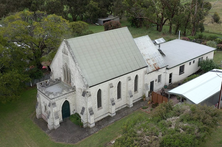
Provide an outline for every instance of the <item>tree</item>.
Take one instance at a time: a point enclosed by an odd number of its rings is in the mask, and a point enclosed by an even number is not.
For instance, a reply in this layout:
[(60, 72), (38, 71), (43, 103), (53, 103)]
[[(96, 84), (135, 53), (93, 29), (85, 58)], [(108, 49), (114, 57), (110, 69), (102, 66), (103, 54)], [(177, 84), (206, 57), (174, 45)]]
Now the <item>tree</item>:
[(195, 36), (198, 29), (200, 23), (203, 22), (203, 21), (205, 17), (208, 13), (211, 8), (211, 4), (208, 2), (204, 2), (204, 0), (192, 0), (191, 4), (190, 2), (191, 19), (192, 28), (191, 33), (192, 36)]
[(9, 102), (17, 98), (24, 87), (25, 82), (28, 82), (30, 79), (26, 69), (30, 66), (28, 66), (27, 58), (28, 54), (26, 54), (25, 49), (21, 47), (19, 47), (13, 43), (9, 43), (2, 37), (4, 36), (0, 36), (0, 90), (0, 102), (3, 103)]
[(82, 21), (75, 21), (77, 22), (73, 22), (69, 23), (69, 25), (71, 30), (72, 36), (80, 36), (88, 34), (90, 34), (93, 32), (89, 30), (88, 29), (88, 24)]
[(91, 23), (95, 23), (97, 20), (99, 16), (100, 10), (98, 3), (93, 1), (94, 0), (90, 0), (90, 1), (86, 7), (87, 11), (86, 12), (86, 18), (88, 18)]
[(34, 66), (40, 69), (42, 67), (41, 64), (41, 57), (45, 55), (47, 55), (51, 52), (56, 52), (57, 49), (61, 42), (61, 40), (68, 36), (70, 36), (70, 34), (68, 30), (69, 29), (69, 25), (68, 21), (59, 16), (55, 15), (47, 15), (46, 13), (38, 11), (34, 13), (32, 12), (27, 11), (23, 11), (17, 13), (13, 15), (11, 15), (5, 18), (2, 23), (3, 25), (2, 33), (5, 39), (12, 43), (13, 42), (15, 42), (27, 50), (25, 52), (29, 55), (28, 58), (29, 62)]
[(220, 19), (220, 17), (216, 11), (212, 17), (214, 21), (214, 22), (219, 23)]
[[(86, 14), (87, 9), (86, 7), (89, 2), (89, 0), (64, 0), (64, 8), (65, 6), (65, 10), (64, 10), (67, 16), (70, 15), (72, 16), (72, 21), (76, 21), (79, 17), (79, 20), (83, 20), (84, 18), (85, 12)], [(62, 1), (63, 1), (63, 0), (60, 0)]]
[(105, 31), (114, 29), (119, 28), (121, 28), (121, 26), (120, 22), (116, 21), (107, 21), (109, 22), (105, 22), (104, 25), (104, 29)]
[(122, 18), (122, 17), (124, 14), (124, 9), (123, 0), (115, 0), (113, 4), (112, 11), (114, 14), (115, 15), (119, 17), (121, 20)]
[[(171, 21), (175, 14), (177, 10), (177, 8), (174, 9), (175, 5), (178, 5), (178, 1), (176, 0), (167, 1), (163, 0), (140, 0), (136, 1), (132, 0), (124, 0), (124, 6), (126, 11), (127, 17), (132, 19), (134, 23), (136, 24), (134, 21), (141, 21), (143, 22), (142, 23), (151, 24), (156, 24), (157, 29), (160, 33), (162, 31), (163, 27), (168, 20), (170, 19), (170, 21)], [(141, 22), (139, 23), (140, 24), (141, 24)]]

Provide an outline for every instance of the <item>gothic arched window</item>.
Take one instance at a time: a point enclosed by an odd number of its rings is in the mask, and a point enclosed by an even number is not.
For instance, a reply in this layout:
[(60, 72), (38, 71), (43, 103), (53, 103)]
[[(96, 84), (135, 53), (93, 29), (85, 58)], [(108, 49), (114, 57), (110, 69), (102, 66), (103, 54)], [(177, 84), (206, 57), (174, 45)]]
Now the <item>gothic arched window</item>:
[(117, 86), (117, 99), (120, 99), (121, 97), (121, 82), (119, 82)]
[(138, 90), (138, 75), (136, 75), (134, 81), (134, 92), (137, 92)]
[(102, 107), (102, 93), (100, 88), (97, 93), (97, 108), (98, 108)]

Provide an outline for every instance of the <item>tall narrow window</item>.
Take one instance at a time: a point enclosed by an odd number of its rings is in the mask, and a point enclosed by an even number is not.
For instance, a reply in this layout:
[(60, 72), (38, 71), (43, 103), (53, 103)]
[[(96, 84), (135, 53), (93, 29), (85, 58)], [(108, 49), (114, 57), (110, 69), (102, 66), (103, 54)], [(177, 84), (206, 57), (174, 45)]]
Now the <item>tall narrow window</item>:
[(71, 72), (66, 63), (65, 64), (63, 67), (63, 71), (64, 81), (65, 82), (69, 84), (71, 84)]
[(137, 92), (138, 90), (138, 75), (136, 75), (134, 81), (134, 92)]
[(102, 94), (101, 96), (102, 92), (101, 94), (101, 89), (99, 89), (97, 93), (97, 108), (101, 108), (102, 106)]
[(158, 75), (158, 83), (162, 82), (161, 81), (161, 75)]
[(117, 86), (117, 99), (120, 99), (121, 97), (121, 82), (119, 82)]

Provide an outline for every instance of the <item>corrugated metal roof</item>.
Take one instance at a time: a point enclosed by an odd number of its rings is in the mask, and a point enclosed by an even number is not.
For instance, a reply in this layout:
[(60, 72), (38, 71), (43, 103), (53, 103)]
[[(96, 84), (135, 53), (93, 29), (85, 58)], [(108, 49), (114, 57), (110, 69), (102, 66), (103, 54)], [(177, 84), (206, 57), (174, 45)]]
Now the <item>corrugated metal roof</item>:
[[(180, 86), (169, 91), (170, 92), (168, 93), (181, 95), (187, 98), (191, 101), (196, 104), (198, 104), (202, 102), (210, 97), (216, 93), (217, 93), (220, 91), (222, 78), (222, 70), (215, 69), (214, 71), (210, 71), (188, 82)], [(219, 100), (219, 97), (218, 98)]]
[(79, 65), (83, 75), (87, 80), (89, 87), (97, 84), (119, 76), (139, 69), (145, 67), (146, 65), (134, 41), (132, 36), (129, 31), (127, 27), (122, 28), (93, 34), (75, 38), (68, 39), (67, 41)]
[(158, 47), (154, 45), (152, 40), (150, 39), (148, 35), (146, 36), (144, 36), (136, 38), (134, 40), (138, 47), (142, 55), (148, 66), (148, 71), (151, 72), (163, 67), (167, 65), (166, 64), (165, 65), (163, 57), (160, 53), (157, 48)]
[(203, 55), (207, 53), (215, 50), (216, 49), (205, 45), (204, 45), (188, 41), (176, 39), (162, 44), (161, 43), (160, 48), (166, 56), (164, 58), (165, 62), (168, 66), (168, 68), (171, 68), (175, 66), (183, 63), (193, 59), (199, 56)]

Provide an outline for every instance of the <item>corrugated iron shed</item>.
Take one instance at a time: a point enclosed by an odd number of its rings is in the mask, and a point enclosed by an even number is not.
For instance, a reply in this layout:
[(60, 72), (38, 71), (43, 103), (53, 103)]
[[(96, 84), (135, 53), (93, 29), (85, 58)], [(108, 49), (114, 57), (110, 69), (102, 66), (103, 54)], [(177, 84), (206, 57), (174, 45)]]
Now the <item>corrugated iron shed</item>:
[(159, 69), (167, 65), (164, 62), (163, 56), (160, 53), (157, 48), (157, 46), (155, 46), (153, 42), (149, 37), (148, 35), (145, 36), (139, 37), (134, 39), (135, 43), (136, 43), (144, 59), (145, 60), (148, 67), (148, 71), (151, 72)]

